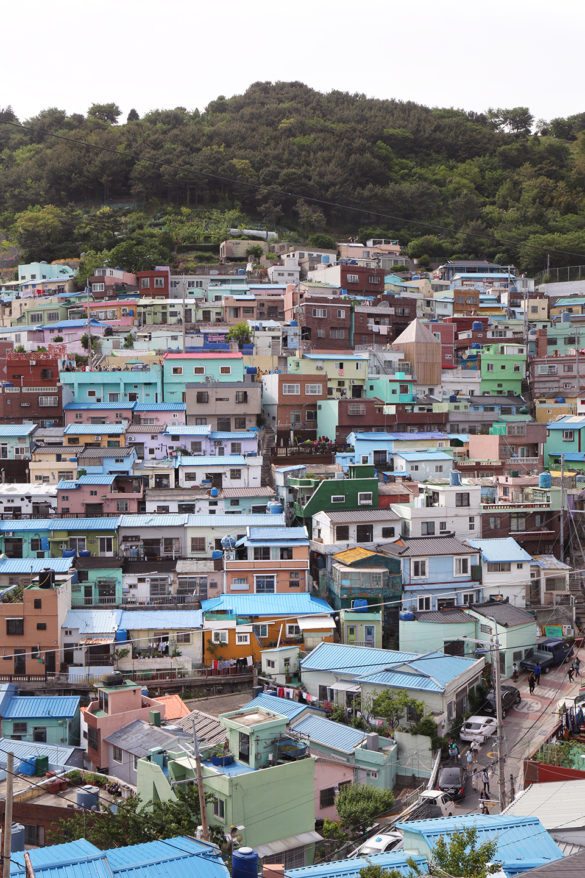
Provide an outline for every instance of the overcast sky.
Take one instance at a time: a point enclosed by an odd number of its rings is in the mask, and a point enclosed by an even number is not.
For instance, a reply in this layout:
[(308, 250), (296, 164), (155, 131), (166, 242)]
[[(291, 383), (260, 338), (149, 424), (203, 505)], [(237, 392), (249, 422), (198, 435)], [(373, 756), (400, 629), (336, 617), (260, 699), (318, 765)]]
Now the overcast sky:
[(84, 113), (92, 103), (117, 101), (125, 116), (133, 106), (141, 115), (150, 109), (180, 106), (203, 109), (216, 96), (240, 94), (254, 81), (300, 80), (321, 91), (336, 89), (382, 98), (409, 100), (432, 106), (452, 106), (480, 112), (490, 107), (528, 106), (537, 120), (585, 111), (583, 43), (585, 10), (584, 0), (371, 0), (367, 2), (340, 0), (222, 0), (52, 0), (7, 0), (4, 12), (0, 69), (2, 73), (2, 105), (11, 105), (21, 121), (51, 106)]

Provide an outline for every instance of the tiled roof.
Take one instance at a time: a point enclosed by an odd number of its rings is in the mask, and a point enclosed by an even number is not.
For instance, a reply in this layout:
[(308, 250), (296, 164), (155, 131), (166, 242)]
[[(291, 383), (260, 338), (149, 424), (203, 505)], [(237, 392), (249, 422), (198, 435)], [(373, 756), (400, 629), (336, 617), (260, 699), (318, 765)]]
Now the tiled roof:
[(113, 483), (116, 477), (117, 476), (111, 474), (107, 475), (85, 475), (81, 476), (76, 480), (79, 485), (109, 485)]
[(518, 625), (535, 624), (535, 617), (527, 610), (513, 605), (506, 601), (489, 601), (481, 604), (474, 604), (470, 606), (470, 610), (474, 611), (483, 616), (494, 619), (499, 624), (506, 627)]
[(193, 728), (193, 723), (195, 723), (196, 734), (200, 742), (212, 745), (219, 743), (223, 743), (226, 737), (226, 729), (216, 717), (197, 710), (192, 710), (184, 717), (174, 720), (172, 724), (192, 734)]
[(270, 594), (236, 595), (224, 594), (217, 598), (202, 601), (202, 612), (229, 612), (241, 616), (268, 616), (325, 613), (330, 613), (334, 612), (328, 603), (307, 593), (299, 594)]
[(131, 434), (137, 434), (141, 433), (148, 434), (152, 434), (164, 432), (167, 428), (163, 425), (130, 424), (127, 429), (127, 434), (128, 438)]
[(464, 610), (453, 608), (449, 608), (438, 611), (419, 611), (415, 612), (416, 620), (422, 622), (442, 623), (449, 624), (464, 623), (475, 622)]
[(133, 411), (138, 403), (132, 402), (123, 402), (73, 402), (67, 403), (64, 407), (64, 411), (100, 410), (111, 410), (115, 411), (127, 409)]
[(179, 694), (170, 694), (155, 697), (157, 702), (164, 704), (165, 708), (165, 721), (171, 722), (189, 715), (190, 711), (188, 707)]
[(443, 451), (432, 449), (427, 450), (411, 451), (394, 451), (393, 455), (401, 458), (407, 461), (420, 461), (429, 460), (434, 461), (438, 460), (443, 461), (453, 461), (453, 457), (447, 453)]
[(258, 486), (256, 487), (250, 487), (224, 488), (220, 491), (224, 498), (232, 498), (261, 497), (271, 498), (275, 496), (275, 490), (268, 486)]
[(366, 738), (366, 734), (363, 730), (359, 730), (352, 727), (317, 716), (308, 716), (294, 724), (294, 730), (312, 741), (326, 745), (346, 753), (352, 753)]
[(404, 557), (448, 555), (477, 554), (478, 550), (470, 547), (455, 537), (422, 537), (416, 538), (400, 539), (393, 543), (386, 543), (382, 546), (386, 552)]
[(80, 700), (78, 696), (15, 696), (4, 705), (2, 711), (2, 719), (65, 718), (73, 718), (78, 710)]
[(346, 564), (351, 564), (361, 560), (374, 557), (377, 553), (360, 547), (356, 547), (335, 554), (334, 557), (335, 561)]
[(208, 424), (204, 425), (194, 425), (176, 424), (178, 425), (169, 424), (163, 428), (166, 433), (174, 435), (186, 435), (205, 436), (211, 434), (211, 425)]
[(4, 767), (6, 764), (6, 752), (14, 752), (15, 760), (29, 759), (34, 756), (48, 755), (50, 765), (66, 765), (76, 748), (65, 745), (54, 745), (40, 742), (22, 741), (2, 737), (0, 740), (0, 766)]
[(218, 353), (210, 352), (204, 352), (200, 353), (165, 353), (163, 360), (190, 359), (202, 359), (206, 360), (223, 359), (232, 359), (243, 360), (243, 355), (238, 352), (222, 352)]
[(523, 549), (512, 536), (507, 538), (485, 539), (467, 539), (466, 542), (471, 546), (481, 552), (483, 560), (489, 563), (494, 562), (524, 562), (532, 560), (530, 554)]
[[(374, 508), (365, 510), (350, 510), (329, 511), (323, 512), (333, 524), (341, 523), (353, 523), (383, 521), (396, 521), (401, 518), (392, 509), (378, 509)], [(340, 480), (339, 485), (344, 485)]]
[[(134, 448), (128, 448), (124, 447), (114, 448), (110, 447), (108, 448), (86, 447), (82, 449), (80, 445), (79, 449), (78, 460), (81, 462), (88, 458), (121, 457), (136, 457), (136, 452)], [(65, 450), (72, 451), (76, 451), (77, 449), (70, 446)], [(95, 427), (99, 425), (92, 425)]]

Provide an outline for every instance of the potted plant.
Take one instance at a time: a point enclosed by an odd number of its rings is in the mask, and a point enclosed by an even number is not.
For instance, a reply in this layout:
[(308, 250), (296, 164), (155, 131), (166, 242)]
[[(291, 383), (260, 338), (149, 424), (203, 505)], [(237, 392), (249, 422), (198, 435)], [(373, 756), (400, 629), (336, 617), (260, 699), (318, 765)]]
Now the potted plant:
[(211, 761), (213, 765), (218, 766), (226, 766), (232, 764), (234, 761), (234, 757), (232, 753), (222, 748), (218, 748), (212, 753), (211, 757)]

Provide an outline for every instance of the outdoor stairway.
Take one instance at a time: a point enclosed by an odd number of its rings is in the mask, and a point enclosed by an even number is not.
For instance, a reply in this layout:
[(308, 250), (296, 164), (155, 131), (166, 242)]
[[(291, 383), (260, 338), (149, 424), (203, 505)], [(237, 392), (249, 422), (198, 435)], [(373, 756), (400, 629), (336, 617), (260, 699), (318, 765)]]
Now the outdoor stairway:
[(261, 471), (261, 484), (264, 486), (274, 487), (272, 468), (272, 450), (275, 444), (275, 436), (273, 430), (265, 427), (260, 433), (261, 441), (261, 452), (263, 459)]
[(575, 617), (578, 628), (582, 630), (585, 628), (585, 593), (584, 593), (580, 578), (577, 578), (570, 576), (569, 581), (569, 593), (573, 596), (575, 604)]

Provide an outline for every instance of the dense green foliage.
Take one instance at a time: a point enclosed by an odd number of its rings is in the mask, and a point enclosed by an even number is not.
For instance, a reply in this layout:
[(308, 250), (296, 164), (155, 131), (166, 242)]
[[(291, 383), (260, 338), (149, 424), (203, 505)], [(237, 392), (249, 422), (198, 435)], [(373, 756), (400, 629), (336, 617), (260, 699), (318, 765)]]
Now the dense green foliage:
[[(411, 102), (372, 99), (335, 91), (323, 95), (298, 82), (276, 84), (257, 82), (242, 95), (213, 100), (202, 113), (181, 108), (152, 111), (141, 118), (132, 110), (124, 124), (116, 103), (92, 105), (85, 116), (51, 108), (20, 125), (9, 108), (0, 114), (0, 226), (8, 240), (16, 242), (27, 258), (65, 258), (93, 250), (93, 257), (107, 250), (116, 265), (146, 267), (199, 244), (213, 242), (221, 230), (243, 218), (302, 235), (381, 234), (401, 240), (416, 257), (487, 256), (531, 272), (544, 268), (548, 252), (552, 266), (573, 263), (585, 257), (585, 114), (536, 124), (526, 108), (500, 109), (479, 113), (424, 107)], [(124, 203), (126, 208), (102, 211), (96, 208)]]
[(476, 826), (452, 833), (450, 837), (441, 836), (435, 844), (431, 871), (449, 875), (455, 878), (485, 878), (489, 875), (500, 871), (500, 865), (493, 860), (497, 849), (497, 839), (478, 842), (478, 832)]
[(363, 833), (373, 822), (376, 817), (389, 811), (394, 803), (394, 795), (390, 790), (377, 788), (370, 786), (349, 784), (341, 789), (337, 797), (336, 804), (337, 811), (342, 825), (358, 833)]

